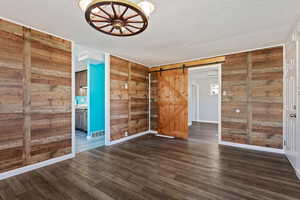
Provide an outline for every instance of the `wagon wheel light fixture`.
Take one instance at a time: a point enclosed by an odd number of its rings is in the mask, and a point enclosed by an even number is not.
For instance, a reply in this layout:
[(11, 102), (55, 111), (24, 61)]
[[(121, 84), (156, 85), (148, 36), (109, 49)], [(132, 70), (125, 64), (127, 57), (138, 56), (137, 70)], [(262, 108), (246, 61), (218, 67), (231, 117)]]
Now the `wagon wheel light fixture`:
[(146, 0), (83, 0), (79, 0), (78, 4), (81, 9), (85, 14), (86, 21), (94, 28), (99, 31), (106, 34), (116, 36), (131, 36), (136, 35), (142, 32), (147, 28), (149, 20), (150, 15), (154, 10), (154, 5), (150, 2)]

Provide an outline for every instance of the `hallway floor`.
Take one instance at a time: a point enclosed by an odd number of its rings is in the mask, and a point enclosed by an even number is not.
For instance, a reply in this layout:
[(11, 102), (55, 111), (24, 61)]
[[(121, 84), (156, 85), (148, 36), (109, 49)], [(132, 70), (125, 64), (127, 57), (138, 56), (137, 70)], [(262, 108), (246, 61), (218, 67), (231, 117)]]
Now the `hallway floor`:
[(76, 137), (75, 141), (75, 145), (76, 153), (78, 153), (92, 149), (94, 149), (105, 145), (105, 135), (89, 139), (87, 139), (87, 135), (86, 133), (82, 131), (76, 130), (75, 137)]
[(161, 138), (150, 135), (144, 136), (128, 142), (108, 147), (103, 147), (77, 154), (76, 158), (49, 166), (5, 180), (0, 181), (0, 200), (24, 200), (49, 199), (60, 200), (65, 199), (70, 200), (117, 199), (115, 200), (152, 199), (165, 200), (174, 199), (181, 200), (185, 199), (206, 200), (300, 200), (300, 182), (297, 178), (293, 169), (284, 155), (259, 152), (217, 145), (216, 139), (217, 129), (209, 124), (190, 127), (190, 139), (185, 140)]
[(193, 122), (191, 126), (189, 128), (189, 141), (192, 141), (200, 143), (206, 143), (217, 144), (218, 142), (218, 124), (207, 123)]

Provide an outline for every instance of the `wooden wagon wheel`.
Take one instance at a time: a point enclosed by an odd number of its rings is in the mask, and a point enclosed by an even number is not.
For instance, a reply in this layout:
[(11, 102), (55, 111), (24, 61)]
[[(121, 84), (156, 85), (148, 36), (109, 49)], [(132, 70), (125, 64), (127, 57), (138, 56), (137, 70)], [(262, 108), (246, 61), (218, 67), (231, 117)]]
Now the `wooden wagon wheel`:
[(148, 24), (148, 19), (140, 7), (133, 3), (129, 1), (125, 0), (95, 0), (91, 2), (86, 10), (85, 15), (87, 21), (92, 27), (101, 32), (109, 35), (118, 36), (132, 36), (138, 34), (142, 32), (147, 28)]

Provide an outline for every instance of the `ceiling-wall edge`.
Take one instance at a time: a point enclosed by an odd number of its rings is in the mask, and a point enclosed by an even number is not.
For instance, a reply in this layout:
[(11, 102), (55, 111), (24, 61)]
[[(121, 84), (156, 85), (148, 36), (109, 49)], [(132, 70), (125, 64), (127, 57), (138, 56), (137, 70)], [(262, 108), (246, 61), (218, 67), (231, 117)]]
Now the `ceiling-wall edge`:
[(183, 60), (177, 62), (173, 62), (156, 65), (147, 66), (150, 68), (159, 67), (160, 67), (168, 65), (178, 64), (188, 62), (211, 58), (223, 56), (228, 56), (228, 55), (240, 53), (252, 51), (265, 49), (277, 47), (284, 47), (284, 43), (278, 43), (280, 44), (265, 46), (254, 48), (247, 49), (238, 51), (234, 51), (222, 54), (216, 54), (211, 56), (196, 58), (191, 59)]
[(108, 52), (109, 55), (112, 56), (118, 57), (125, 60), (138, 64), (142, 65), (146, 67), (151, 68), (146, 64), (144, 64), (139, 61), (134, 61), (136, 60), (130, 59), (122, 56), (116, 55), (118, 54), (113, 54)]
[(36, 28), (31, 25), (25, 24), (21, 22), (18, 22), (14, 20), (10, 19), (0, 16), (0, 19), (3, 20), (7, 21), (11, 23), (17, 24), (17, 25), (29, 28), (33, 30), (41, 32), (46, 34), (51, 35), (56, 37), (70, 42), (74, 42), (74, 41), (68, 38), (52, 33), (49, 32), (41, 29)]

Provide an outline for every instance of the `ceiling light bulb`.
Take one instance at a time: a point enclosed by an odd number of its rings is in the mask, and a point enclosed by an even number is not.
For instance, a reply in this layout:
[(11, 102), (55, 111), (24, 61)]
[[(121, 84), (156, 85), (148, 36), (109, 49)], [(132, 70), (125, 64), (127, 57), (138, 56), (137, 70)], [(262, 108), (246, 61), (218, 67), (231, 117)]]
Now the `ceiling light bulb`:
[(85, 12), (88, 6), (92, 1), (93, 0), (79, 0), (78, 3), (79, 6), (82, 11)]
[(152, 12), (153, 12), (155, 8), (153, 4), (151, 2), (144, 0), (146, 1), (140, 1), (142, 2), (138, 3), (138, 5), (143, 11), (148, 18)]
[(124, 33), (126, 30), (126, 28), (122, 26), (121, 29)]

